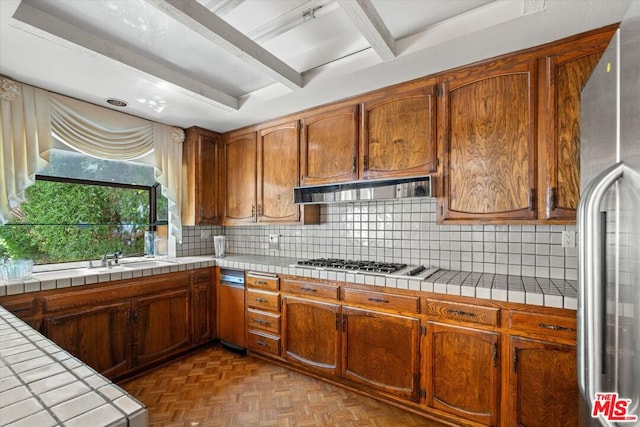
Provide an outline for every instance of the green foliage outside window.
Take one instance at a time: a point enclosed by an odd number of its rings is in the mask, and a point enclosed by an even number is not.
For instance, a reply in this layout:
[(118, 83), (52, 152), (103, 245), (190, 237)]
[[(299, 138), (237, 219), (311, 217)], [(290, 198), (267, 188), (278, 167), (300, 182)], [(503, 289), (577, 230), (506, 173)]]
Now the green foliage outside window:
[(102, 254), (122, 251), (124, 255), (143, 254), (143, 235), (149, 224), (149, 191), (146, 190), (44, 181), (40, 180), (26, 190), (26, 202), (21, 205), (18, 217), (10, 224), (0, 227), (0, 256), (32, 259), (39, 264), (99, 258)]

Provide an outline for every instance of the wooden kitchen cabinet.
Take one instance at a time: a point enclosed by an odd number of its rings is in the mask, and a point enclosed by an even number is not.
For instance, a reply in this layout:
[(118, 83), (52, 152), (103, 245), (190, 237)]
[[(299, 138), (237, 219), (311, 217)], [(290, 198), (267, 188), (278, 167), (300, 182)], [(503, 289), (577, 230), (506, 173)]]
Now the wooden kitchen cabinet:
[(226, 226), (251, 223), (298, 223), (311, 224), (319, 222), (319, 206), (299, 206), (293, 203), (293, 188), (299, 184), (299, 124), (297, 120), (292, 122), (280, 124), (261, 129), (257, 132), (236, 132), (225, 135), (225, 146), (226, 183), (225, 190), (225, 217), (223, 222)]
[(186, 200), (183, 204), (182, 221), (183, 225), (218, 225), (222, 223), (221, 189), (222, 175), (221, 171), (222, 165), (222, 151), (221, 138), (218, 133), (196, 127), (192, 127), (186, 130), (186, 137), (183, 147), (183, 167), (186, 178), (183, 195)]
[(209, 341), (214, 335), (212, 308), (214, 305), (212, 301), (212, 289), (211, 284), (206, 283), (193, 285), (192, 292), (193, 331), (193, 338), (194, 344), (198, 344)]
[(427, 404), (431, 407), (471, 420), (488, 425), (496, 425), (499, 413), (499, 394), (500, 390), (499, 375), (500, 368), (499, 359), (499, 333), (465, 327), (429, 322), (427, 328), (426, 358), (425, 368)]
[(225, 154), (225, 188), (224, 225), (230, 225), (243, 224), (255, 222), (257, 210), (256, 203), (257, 189), (256, 185), (257, 145), (256, 132), (248, 132), (244, 133), (235, 133), (227, 134), (224, 142)]
[(507, 402), (505, 406), (504, 424), (509, 426), (548, 427), (578, 426), (578, 414), (579, 392), (577, 383), (576, 356), (576, 346), (560, 344), (533, 339), (511, 336), (509, 343), (509, 362), (508, 390), (505, 394)]
[(509, 58), (460, 69), (446, 76), (443, 86), (439, 113), (443, 158), (443, 193), (438, 202), (438, 219), (491, 222), (497, 220), (527, 220), (536, 218), (535, 190), (537, 177), (536, 172), (536, 63), (534, 58), (526, 55), (523, 59)]
[(274, 356), (281, 356), (281, 307), (279, 289), (280, 281), (277, 275), (269, 274), (261, 274), (253, 272), (246, 272), (245, 279), (247, 288), (246, 292), (247, 322), (247, 348), (253, 351)]
[(301, 120), (300, 164), (301, 170), (300, 185), (316, 185), (357, 180), (358, 174), (358, 105), (348, 105), (336, 108), (317, 110), (312, 115), (304, 116)]
[(341, 333), (341, 312), (339, 304), (312, 300), (286, 295), (283, 299), (284, 327), (283, 340), (283, 355), (288, 360), (314, 370), (334, 376), (340, 375)]
[(541, 165), (547, 166), (546, 178), (541, 188), (540, 198), (546, 202), (540, 216), (549, 220), (563, 220), (571, 223), (575, 222), (580, 190), (580, 104), (581, 92), (616, 29), (611, 29), (560, 45), (539, 61), (539, 69), (541, 97), (541, 116), (547, 120), (540, 120), (539, 132), (547, 143), (542, 145)]
[(425, 175), (436, 171), (436, 121), (435, 80), (428, 80), (420, 83), (418, 89), (412, 84), (406, 85), (410, 88), (383, 92), (380, 97), (362, 102), (361, 109), (362, 116), (360, 138), (360, 179), (368, 179)]
[(419, 392), (419, 348), (420, 320), (416, 318), (348, 306), (342, 306), (342, 325), (343, 329), (342, 346), (342, 373), (343, 377), (407, 400), (417, 401)]
[(43, 323), (44, 333), (47, 337), (63, 348), (106, 377), (112, 378), (129, 370), (132, 364), (131, 341), (131, 332), (130, 323), (133, 319), (132, 303), (130, 301), (87, 307), (80, 312), (76, 312), (54, 315), (46, 318)]
[(242, 287), (237, 287), (229, 285), (220, 282), (217, 288), (217, 325), (219, 338), (222, 342), (242, 350), (246, 347), (245, 310), (245, 289)]
[(299, 184), (299, 155), (298, 151), (299, 137), (299, 121), (287, 123), (261, 130), (258, 149), (258, 181), (257, 222), (276, 223), (283, 222), (288, 223), (300, 221), (300, 207), (293, 202), (293, 188)]
[(133, 323), (134, 355), (134, 362), (136, 366), (144, 365), (185, 349), (191, 344), (191, 337), (189, 301), (189, 289), (179, 289), (143, 297), (136, 299)]
[(215, 306), (214, 297), (215, 269), (200, 269), (191, 273), (191, 305), (193, 332), (192, 330), (193, 344), (196, 345), (207, 342), (215, 336)]

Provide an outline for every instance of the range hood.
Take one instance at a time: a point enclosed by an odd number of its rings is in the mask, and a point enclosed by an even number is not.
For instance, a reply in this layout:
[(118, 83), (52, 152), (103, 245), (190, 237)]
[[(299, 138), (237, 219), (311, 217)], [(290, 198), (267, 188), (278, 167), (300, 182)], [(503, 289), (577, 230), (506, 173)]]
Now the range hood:
[(388, 180), (378, 180), (356, 181), (343, 183), (312, 186), (294, 187), (294, 203), (299, 204), (318, 204), (341, 203), (374, 200), (387, 200), (420, 197), (432, 197), (430, 176)]

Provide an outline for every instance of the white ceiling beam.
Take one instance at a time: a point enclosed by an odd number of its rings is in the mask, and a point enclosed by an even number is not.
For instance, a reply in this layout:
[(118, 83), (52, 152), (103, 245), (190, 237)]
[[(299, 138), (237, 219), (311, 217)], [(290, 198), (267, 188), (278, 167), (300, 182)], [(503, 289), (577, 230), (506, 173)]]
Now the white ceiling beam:
[(396, 57), (395, 48), (395, 40), (377, 12), (370, 0), (338, 0), (341, 7), (380, 57), (384, 61), (390, 60)]
[(18, 22), (26, 24), (30, 27), (22, 29), (36, 34), (51, 41), (53, 36), (57, 37), (56, 42), (72, 49), (82, 48), (85, 53), (95, 56), (96, 53), (151, 76), (159, 81), (165, 81), (175, 86), (179, 90), (187, 92), (226, 111), (239, 111), (240, 103), (238, 99), (228, 94), (192, 78), (180, 71), (164, 64), (160, 63), (122, 46), (98, 37), (95, 35), (47, 13), (37, 8), (37, 2), (22, 1), (12, 17)]
[(154, 6), (172, 18), (181, 23), (231, 54), (293, 90), (302, 89), (303, 81), (302, 75), (222, 19), (194, 0), (145, 0), (150, 4)]

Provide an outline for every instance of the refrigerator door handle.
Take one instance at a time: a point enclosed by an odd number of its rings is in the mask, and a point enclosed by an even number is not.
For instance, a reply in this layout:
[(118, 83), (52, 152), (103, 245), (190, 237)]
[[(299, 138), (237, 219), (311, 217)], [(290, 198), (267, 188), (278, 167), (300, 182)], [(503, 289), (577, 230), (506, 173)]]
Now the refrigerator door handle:
[(603, 249), (605, 228), (601, 220), (600, 209), (601, 203), (607, 191), (618, 179), (622, 178), (624, 169), (623, 163), (619, 162), (605, 170), (588, 184), (579, 203), (577, 220), (580, 239), (578, 249), (579, 272), (578, 283), (579, 288), (578, 303), (578, 378), (581, 393), (591, 409), (595, 394), (601, 391), (600, 376), (604, 363), (602, 350), (604, 345), (603, 334), (607, 324), (602, 324), (605, 307), (603, 303), (605, 282), (603, 283), (604, 272)]

